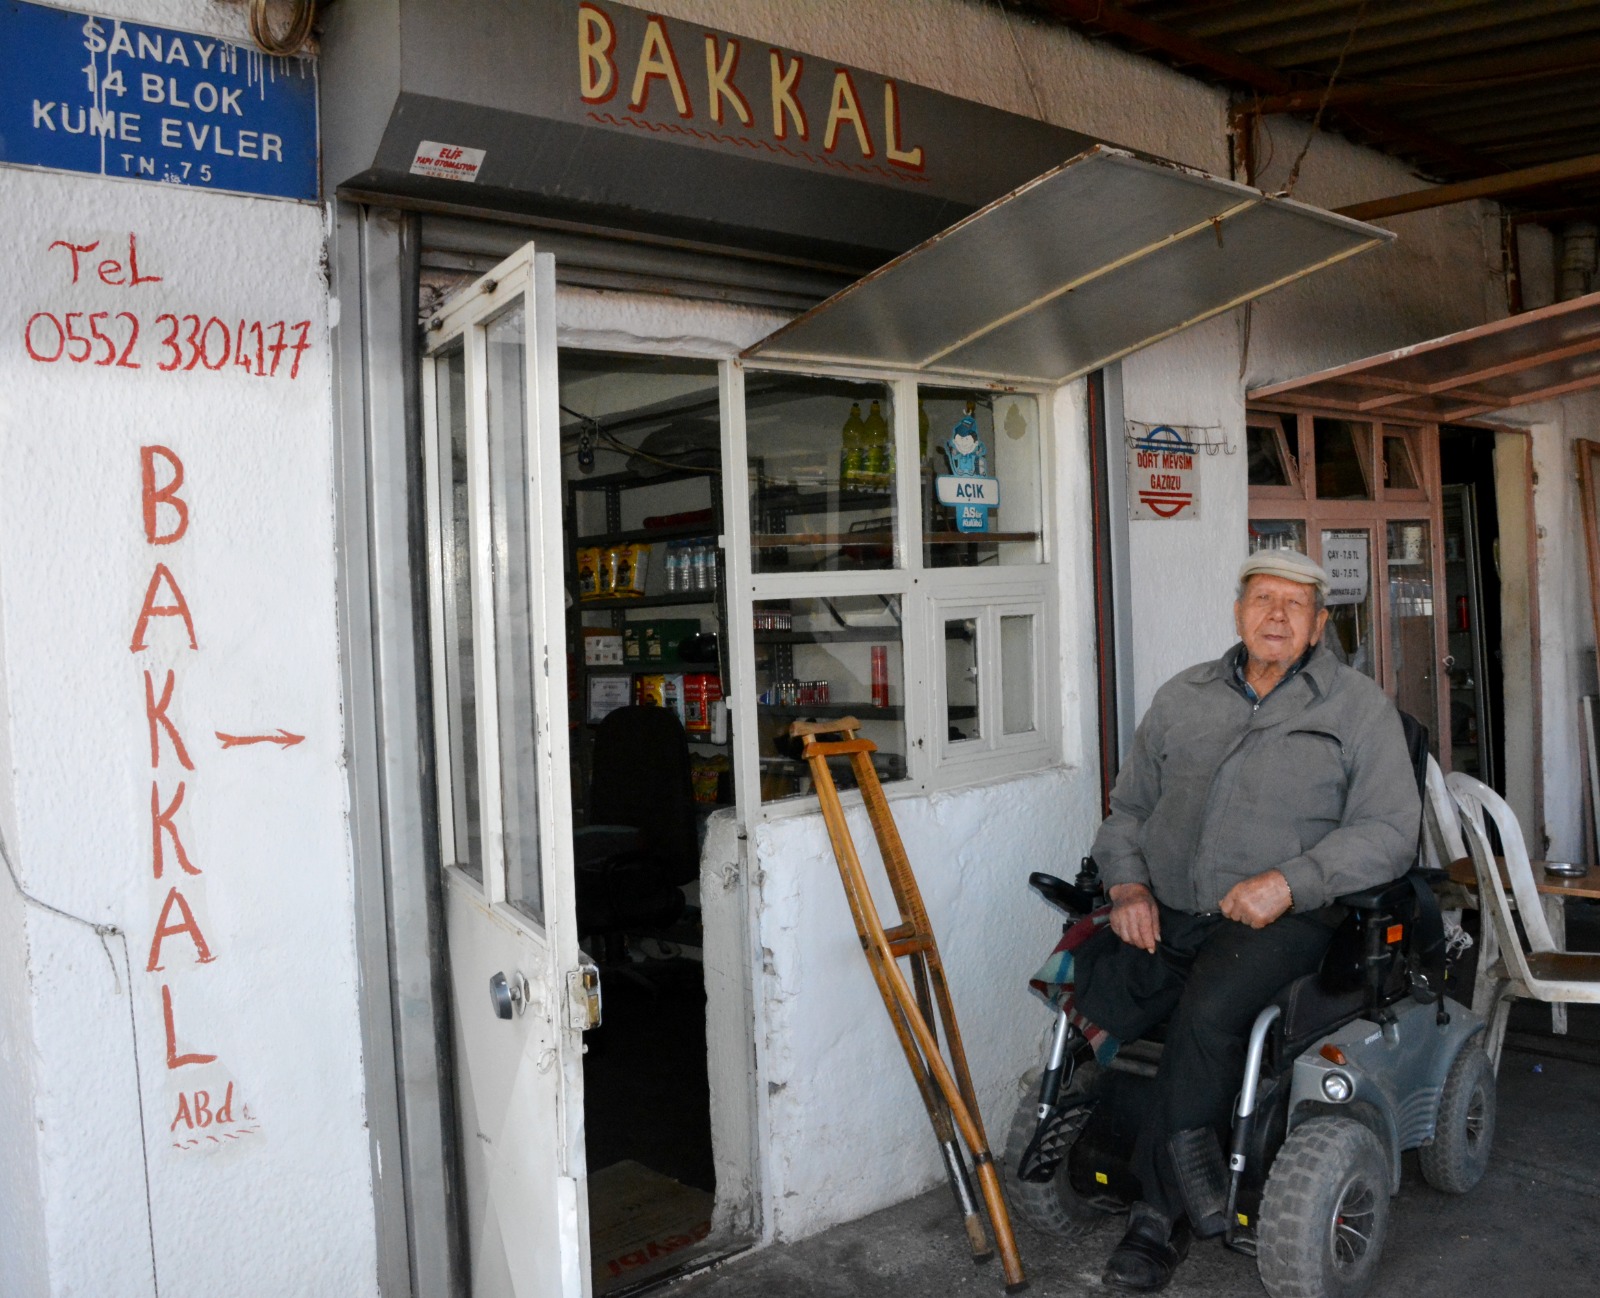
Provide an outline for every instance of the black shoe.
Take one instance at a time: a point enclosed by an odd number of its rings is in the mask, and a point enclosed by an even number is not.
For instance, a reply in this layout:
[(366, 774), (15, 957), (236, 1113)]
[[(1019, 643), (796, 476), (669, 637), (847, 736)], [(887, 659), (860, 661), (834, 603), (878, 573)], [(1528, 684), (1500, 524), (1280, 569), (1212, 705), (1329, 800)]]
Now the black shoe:
[(1156, 1292), (1168, 1284), (1176, 1268), (1186, 1255), (1191, 1235), (1186, 1222), (1181, 1221), (1173, 1228), (1160, 1213), (1142, 1204), (1137, 1204), (1130, 1213), (1129, 1226), (1123, 1238), (1108, 1260), (1102, 1275), (1103, 1284), (1138, 1292)]

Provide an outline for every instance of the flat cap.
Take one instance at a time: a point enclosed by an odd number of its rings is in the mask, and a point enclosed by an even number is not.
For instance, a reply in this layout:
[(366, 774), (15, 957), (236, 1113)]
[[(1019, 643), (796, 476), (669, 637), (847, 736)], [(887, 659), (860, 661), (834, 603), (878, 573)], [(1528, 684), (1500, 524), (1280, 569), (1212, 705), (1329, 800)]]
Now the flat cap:
[(1241, 588), (1253, 575), (1269, 575), (1316, 587), (1326, 596), (1329, 585), (1327, 575), (1321, 566), (1302, 553), (1291, 549), (1261, 549), (1250, 555), (1239, 569), (1238, 581)]

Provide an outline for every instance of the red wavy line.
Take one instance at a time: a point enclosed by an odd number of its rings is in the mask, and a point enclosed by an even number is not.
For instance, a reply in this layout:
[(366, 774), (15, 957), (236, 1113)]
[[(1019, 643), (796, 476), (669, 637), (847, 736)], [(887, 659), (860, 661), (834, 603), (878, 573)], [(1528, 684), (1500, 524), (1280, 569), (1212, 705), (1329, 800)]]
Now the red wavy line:
[(676, 123), (656, 122), (627, 115), (620, 118), (613, 114), (589, 110), (587, 116), (599, 123), (631, 127), (656, 133), (687, 135), (698, 139), (779, 153), (798, 160), (841, 170), (880, 175), (905, 183), (928, 184), (930, 178), (920, 174), (902, 172), (875, 164), (851, 163), (841, 159), (794, 150), (772, 141), (705, 131)]

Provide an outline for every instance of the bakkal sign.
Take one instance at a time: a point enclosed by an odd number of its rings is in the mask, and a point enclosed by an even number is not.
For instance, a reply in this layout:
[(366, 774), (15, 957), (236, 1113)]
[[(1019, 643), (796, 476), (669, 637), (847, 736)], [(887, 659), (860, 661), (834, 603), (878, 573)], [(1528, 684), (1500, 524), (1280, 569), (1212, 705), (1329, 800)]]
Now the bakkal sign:
[(0, 163), (307, 201), (318, 198), (317, 84), (314, 62), (277, 58), (217, 38), (11, 0), (0, 0)]
[(639, 134), (674, 135), (688, 141), (912, 185), (924, 184), (925, 151), (909, 137), (901, 118), (901, 89), (894, 80), (725, 33), (624, 7), (584, 1), (576, 9), (577, 94), (590, 124)]

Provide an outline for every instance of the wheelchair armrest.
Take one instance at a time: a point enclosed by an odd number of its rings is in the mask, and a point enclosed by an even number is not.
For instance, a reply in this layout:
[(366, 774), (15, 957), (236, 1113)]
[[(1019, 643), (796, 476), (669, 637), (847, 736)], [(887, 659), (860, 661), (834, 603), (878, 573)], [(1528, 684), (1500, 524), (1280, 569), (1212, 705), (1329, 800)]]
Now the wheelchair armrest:
[(1032, 872), (1029, 877), (1029, 883), (1047, 902), (1068, 913), (1079, 916), (1086, 915), (1097, 908), (1100, 903), (1098, 896), (1045, 872)]
[(1367, 911), (1394, 908), (1413, 894), (1412, 884), (1407, 876), (1403, 876), (1387, 883), (1339, 896), (1335, 899), (1336, 903), (1355, 910)]

